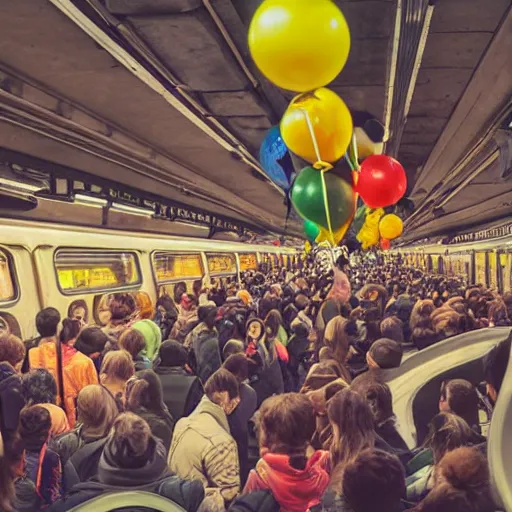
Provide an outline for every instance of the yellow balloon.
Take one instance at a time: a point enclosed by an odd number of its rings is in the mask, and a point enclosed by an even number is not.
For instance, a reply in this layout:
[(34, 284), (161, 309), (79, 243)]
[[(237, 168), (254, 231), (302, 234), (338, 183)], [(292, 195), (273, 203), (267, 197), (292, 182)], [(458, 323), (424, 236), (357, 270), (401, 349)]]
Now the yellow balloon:
[(256, 11), (252, 19), (249, 30), (248, 41), (251, 54), (260, 71), (274, 84), (284, 89), (300, 92), (310, 91), (326, 85), (335, 79), (346, 63), (350, 49), (350, 32), (343, 14), (332, 0), (265, 0)]
[(308, 123), (308, 117), (317, 141), (320, 156), (322, 161), (333, 163), (337, 161), (344, 155), (351, 140), (353, 128), (351, 113), (341, 98), (334, 92), (326, 88), (321, 88), (312, 92), (299, 95), (292, 100), (281, 121), (280, 128), (283, 139), (287, 147), (293, 152), (307, 161), (314, 163), (318, 161), (310, 129)]
[(380, 237), (379, 232), (379, 222), (385, 212), (381, 207), (372, 211), (370, 210), (365, 219), (364, 223), (356, 237), (357, 239), (362, 245), (363, 250), (366, 250), (373, 246), (378, 245)]
[(379, 229), (381, 237), (389, 240), (393, 240), (401, 235), (403, 231), (403, 223), (401, 219), (397, 215), (393, 214), (388, 214), (382, 218), (379, 225)]

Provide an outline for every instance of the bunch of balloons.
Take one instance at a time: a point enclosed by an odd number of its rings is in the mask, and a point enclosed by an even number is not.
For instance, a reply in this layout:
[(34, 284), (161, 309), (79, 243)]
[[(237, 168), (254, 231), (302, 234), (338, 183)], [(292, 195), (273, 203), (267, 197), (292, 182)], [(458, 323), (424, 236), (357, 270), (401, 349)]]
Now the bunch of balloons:
[[(343, 13), (332, 0), (264, 0), (256, 11), (250, 25), (248, 39), (251, 55), (262, 74), (278, 87), (299, 93), (292, 100), (283, 116), (279, 126), (275, 126), (267, 134), (260, 149), (260, 161), (269, 178), (288, 193), (292, 204), (304, 221), (304, 231), (308, 240), (312, 242), (326, 241), (334, 246), (340, 243), (353, 220), (359, 194), (369, 208), (378, 209), (395, 204), (404, 194), (407, 186), (404, 168), (395, 160), (384, 155), (372, 155), (363, 161), (360, 170), (353, 124), (349, 109), (341, 98), (326, 86), (335, 79), (345, 66), (350, 50), (350, 32)], [(362, 235), (368, 248), (379, 243), (379, 238), (392, 239), (379, 233), (379, 221), (375, 214), (366, 219), (369, 223)], [(310, 163), (295, 176), (291, 157), (292, 153)], [(347, 174), (332, 172), (333, 168), (344, 157), (352, 170)], [(398, 229), (387, 221), (381, 229), (388, 235), (394, 235)]]

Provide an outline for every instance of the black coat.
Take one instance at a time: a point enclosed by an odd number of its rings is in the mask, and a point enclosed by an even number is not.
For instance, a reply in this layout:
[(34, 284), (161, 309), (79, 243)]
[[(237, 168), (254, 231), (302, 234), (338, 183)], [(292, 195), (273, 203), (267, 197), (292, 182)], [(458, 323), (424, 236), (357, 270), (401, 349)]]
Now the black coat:
[[(189, 512), (196, 512), (204, 497), (204, 491), (201, 481), (185, 481), (168, 473), (166, 452), (162, 443), (151, 441), (148, 459), (142, 467), (130, 467), (130, 460), (121, 463), (109, 448), (109, 442), (106, 444), (98, 466), (98, 476), (93, 480), (75, 485), (65, 500), (59, 500), (47, 509), (48, 512), (65, 512), (100, 495), (109, 492), (136, 491), (142, 491), (154, 493), (169, 499)], [(131, 512), (138, 509), (130, 507)]]
[(161, 440), (166, 450), (169, 451), (170, 446), (175, 423), (173, 417), (168, 413), (156, 414), (155, 412), (149, 411), (143, 408), (132, 411), (133, 412), (145, 420), (148, 424), (154, 437)]
[(163, 390), (163, 400), (174, 420), (177, 421), (183, 417), (189, 416), (199, 403), (204, 394), (203, 387), (200, 380), (197, 376), (191, 375), (181, 367), (172, 367), (159, 366), (155, 370), (160, 379)]
[(22, 391), (22, 382), (21, 378), (10, 364), (6, 362), (0, 362), (0, 431), (2, 435), (4, 446), (8, 447), (12, 438), (16, 432), (18, 427), (19, 415), (22, 409), (26, 405)]

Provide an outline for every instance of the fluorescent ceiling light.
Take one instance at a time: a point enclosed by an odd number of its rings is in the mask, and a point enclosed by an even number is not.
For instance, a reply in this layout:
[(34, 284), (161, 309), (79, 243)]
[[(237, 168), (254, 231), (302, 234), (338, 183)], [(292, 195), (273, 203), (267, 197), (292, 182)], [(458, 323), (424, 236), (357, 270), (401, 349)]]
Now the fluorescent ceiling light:
[(12, 190), (16, 190), (24, 192), (37, 192), (45, 188), (44, 185), (35, 185), (3, 177), (0, 176), (0, 186), (4, 185), (6, 187)]
[(89, 206), (98, 207), (105, 207), (109, 202), (105, 199), (87, 195), (81, 194), (74, 194), (74, 201), (77, 203)]
[(144, 208), (135, 206), (127, 205), (120, 203), (115, 203), (115, 201), (112, 205), (112, 210), (124, 213), (135, 215), (150, 217), (154, 215), (154, 211), (149, 209)]

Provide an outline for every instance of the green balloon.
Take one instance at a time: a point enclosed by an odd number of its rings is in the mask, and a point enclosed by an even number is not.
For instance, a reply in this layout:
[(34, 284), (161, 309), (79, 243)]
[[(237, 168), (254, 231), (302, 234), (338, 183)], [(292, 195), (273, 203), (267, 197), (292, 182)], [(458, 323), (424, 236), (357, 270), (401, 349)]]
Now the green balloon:
[(304, 221), (304, 231), (308, 239), (312, 242), (314, 242), (317, 237), (320, 233), (320, 229), (318, 225), (311, 221), (307, 219), (305, 220)]
[[(301, 216), (329, 230), (322, 184), (322, 172), (311, 167), (306, 167), (298, 175), (294, 183), (291, 194), (292, 204)], [(334, 173), (324, 172), (332, 231), (337, 230), (347, 222), (353, 214), (355, 206), (355, 193), (351, 185)]]

